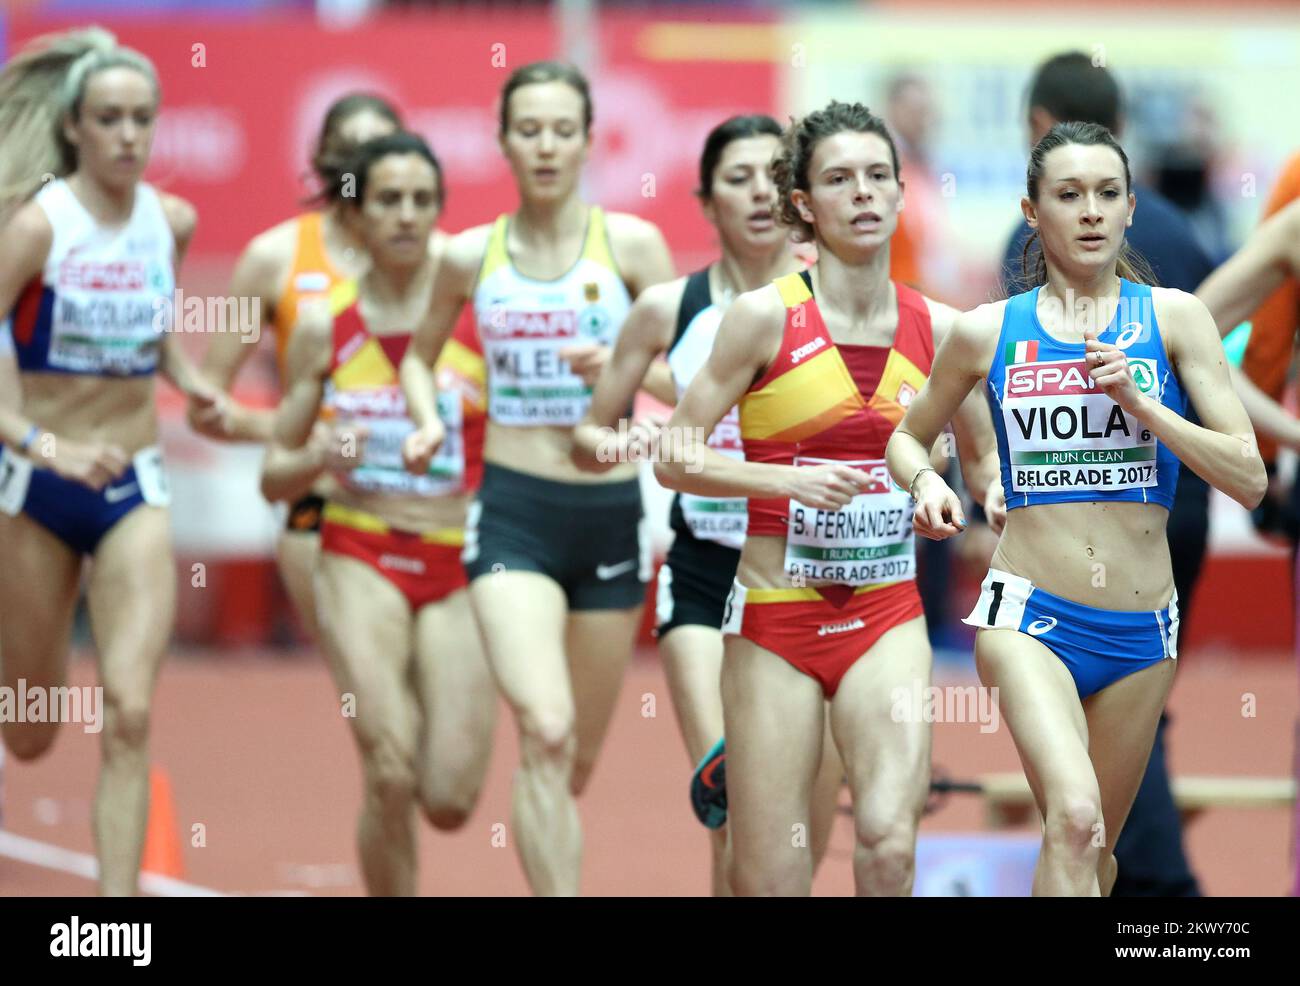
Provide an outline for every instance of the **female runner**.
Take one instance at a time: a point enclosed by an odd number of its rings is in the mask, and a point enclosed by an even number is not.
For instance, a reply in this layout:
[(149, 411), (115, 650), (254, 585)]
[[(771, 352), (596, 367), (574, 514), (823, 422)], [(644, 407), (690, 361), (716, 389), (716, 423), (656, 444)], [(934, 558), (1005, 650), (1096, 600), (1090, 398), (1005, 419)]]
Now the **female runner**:
[[(91, 557), (88, 601), (103, 690), (102, 766), (93, 812), (102, 894), (125, 895), (135, 892), (148, 808), (148, 742), (152, 688), (173, 623), (176, 592), (167, 507), (169, 493), (158, 444), (153, 375), (158, 371), (191, 399), (201, 421), (216, 416), (218, 394), (203, 381), (169, 332), (175, 276), (197, 220), (192, 206), (141, 181), (150, 153), (160, 96), (156, 72), (144, 55), (116, 45), (113, 35), (94, 29), (38, 39), (0, 71), (0, 156), (5, 180), (37, 175), (35, 196), (13, 210), (0, 240), (0, 311), (8, 313), (2, 359), (20, 371), (20, 401), (0, 408), (0, 640), (5, 688), (24, 680), (29, 691), (63, 687), (83, 557)], [(3, 722), (4, 741), (18, 759), (35, 759), (53, 743), (57, 722)]]
[[(441, 203), (439, 165), (423, 139), (402, 131), (361, 144), (348, 167), (357, 187), (342, 217), (353, 226), (373, 265), (358, 283), (358, 299), (336, 316), (325, 303), (304, 307), (288, 348), (289, 385), (275, 423), (275, 441), (264, 465), (263, 492), (270, 498), (293, 498), (331, 470), (338, 480), (323, 509), (317, 577), (322, 637), (362, 755), (365, 791), (357, 838), (368, 890), (375, 895), (411, 895), (415, 889), (414, 806), (418, 798), (432, 824), (443, 830), (463, 825), (477, 798), (488, 762), (496, 697), (469, 606), (460, 554), (466, 510), (466, 430), (460, 425), (467, 393), (450, 369), (437, 396), (448, 436), (426, 473), (415, 477), (404, 470), (400, 443), (411, 429), (396, 372), (415, 326), (427, 310), (436, 264), (429, 241)], [(309, 441), (322, 411), (331, 435), (326, 443)]]
[[(274, 329), (280, 382), (287, 378), (285, 362), (289, 338), (301, 305), (324, 297), (335, 315), (356, 300), (355, 280), (365, 271), (369, 260), (345, 220), (348, 187), (343, 184), (344, 162), (363, 141), (400, 129), (399, 111), (380, 97), (354, 92), (335, 101), (325, 114), (311, 164), (321, 189), (313, 201), (321, 207), (289, 219), (253, 237), (236, 264), (230, 290), (233, 297), (257, 299), (257, 324), (243, 327), (247, 333), (214, 333), (202, 363), (204, 376), (228, 394), (240, 370), (254, 352), (264, 320)], [(319, 549), (320, 511), (329, 488), (329, 476), (323, 476), (320, 482), (290, 503), (285, 530), (276, 549), (282, 581), (305, 628), (314, 639), (318, 633), (312, 578)], [(226, 441), (269, 441), (275, 412), (247, 408), (227, 400), (227, 413), (213, 426), (200, 429), (211, 438)], [(435, 247), (440, 250), (447, 236), (435, 231)]]
[(635, 295), (674, 275), (666, 245), (656, 227), (631, 215), (605, 212), (582, 201), (577, 184), (589, 146), (592, 109), (587, 82), (573, 67), (547, 62), (523, 66), (508, 78), (502, 93), (500, 143), (513, 172), (521, 200), (517, 211), (454, 237), (439, 270), (430, 311), (402, 365), (402, 381), (418, 431), (407, 442), (407, 464), (419, 470), (442, 438), (430, 370), (464, 303), (472, 301), (488, 367), (488, 418), (483, 485), (471, 514), (464, 557), (471, 581), (470, 593), (496, 680), (515, 715), (520, 732), (521, 766), (515, 778), (513, 805), (515, 839), (530, 886), (539, 895), (578, 893), (582, 833), (574, 799), (589, 779), (635, 639), (650, 559), (641, 534), (641, 504), (635, 464), (625, 463), (596, 478), (572, 463), (573, 429), (586, 412), (593, 385)]
[[(917, 531), (936, 539), (959, 533), (957, 499), (926, 462), (924, 450), (972, 385), (985, 376), (995, 419), (1008, 518), (975, 609), (966, 622), (979, 627), (975, 653), (982, 682), (995, 688), (1044, 821), (1043, 842), (1033, 885), (1035, 895), (1108, 895), (1118, 871), (1112, 852), (1145, 768), (1177, 657), (1178, 613), (1165, 527), (1181, 461), (1248, 508), (1262, 498), (1266, 478), (1248, 418), (1230, 384), (1223, 350), (1206, 308), (1189, 294), (1136, 283), (1123, 238), (1135, 207), (1126, 155), (1109, 131), (1097, 124), (1061, 123), (1041, 139), (1031, 153), (1022, 210), (1043, 244), (1033, 290), (961, 315), (937, 357), (928, 384), (912, 403), (887, 452), (893, 477), (915, 488)], [(1188, 396), (1205, 426), (1192, 425), (1182, 417)]]
[[(885, 441), (925, 379), (935, 348), (957, 313), (889, 279), (889, 243), (903, 202), (896, 153), (885, 124), (859, 104), (834, 103), (790, 125), (775, 165), (782, 219), (801, 239), (815, 239), (819, 259), (813, 267), (736, 298), (723, 319), (712, 352), (679, 403), (667, 429), (685, 439), (688, 454), (655, 466), (663, 484), (696, 496), (748, 496), (748, 532), (724, 615), (725, 655), (722, 670), (731, 853), (731, 889), (738, 894), (807, 894), (813, 872), (806, 841), (792, 840), (792, 832), (807, 831), (810, 798), (822, 751), (827, 700), (831, 730), (853, 793), (856, 832), (855, 881), (859, 894), (907, 894), (911, 889), (916, 829), (929, 789), (930, 726), (919, 717), (891, 718), (895, 690), (928, 686), (932, 661), (914, 580), (909, 497), (889, 484), (883, 461)], [(963, 461), (972, 463), (972, 489), (987, 487), (993, 438), (977, 394), (956, 420)], [(700, 445), (691, 436), (709, 434), (732, 406), (738, 406), (744, 461)]]
[[(647, 289), (631, 308), (612, 355), (595, 388), (587, 415), (575, 430), (575, 462), (600, 472), (637, 454), (625, 445), (650, 445), (656, 424), (646, 421), (625, 430), (623, 446), (611, 434), (656, 357), (666, 354), (677, 393), (683, 392), (708, 357), (723, 312), (734, 295), (754, 289), (803, 266), (793, 254), (787, 230), (777, 222), (771, 162), (780, 145), (781, 127), (770, 116), (733, 116), (708, 134), (700, 162), (700, 199), (704, 212), (719, 234), (721, 259), (692, 275)], [(722, 736), (723, 716), (720, 684), (723, 650), (721, 620), (744, 540), (746, 505), (744, 500), (677, 495), (669, 518), (675, 537), (658, 579), (656, 633), (682, 736), (692, 765), (699, 763)], [(828, 838), (843, 770), (831, 744), (826, 744), (814, 802), (812, 836), (814, 862), (821, 858)], [(711, 841), (713, 895), (725, 895), (725, 800), (722, 807), (700, 813), (702, 821), (715, 830)], [(709, 437), (709, 446), (734, 458), (744, 458), (734, 407)]]

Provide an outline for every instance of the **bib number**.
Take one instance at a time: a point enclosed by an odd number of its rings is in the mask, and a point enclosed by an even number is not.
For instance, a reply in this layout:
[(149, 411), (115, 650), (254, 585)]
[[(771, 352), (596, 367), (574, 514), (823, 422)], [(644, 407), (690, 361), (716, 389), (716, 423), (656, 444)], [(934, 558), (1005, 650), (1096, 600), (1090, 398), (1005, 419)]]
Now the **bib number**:
[(840, 511), (828, 511), (807, 506), (790, 499), (784, 564), (786, 572), (797, 584), (834, 583), (858, 586), (896, 582), (915, 578), (914, 542), (911, 523), (914, 505), (909, 494), (893, 485), (883, 460), (861, 460), (849, 461), (796, 457), (794, 466), (817, 465), (838, 461), (869, 473), (874, 480), (869, 490), (858, 494)]
[(402, 455), (403, 442), (415, 429), (409, 419), (361, 418), (356, 422), (367, 429), (360, 465), (343, 476), (346, 484), (359, 491), (432, 496), (446, 495), (458, 491), (464, 475), (464, 452), (462, 418), (462, 399), (458, 390), (439, 390), (437, 394), (437, 409), (445, 429), (445, 437), (424, 475), (415, 476), (405, 470)]
[[(1102, 391), (1096, 388), (1083, 361), (1014, 364), (1007, 368), (1002, 414), (1008, 445), (1012, 492), (1084, 491), (1111, 492), (1158, 486), (1155, 437), (1137, 418), (1131, 417)], [(1155, 360), (1130, 357), (1129, 366), (1143, 393), (1157, 390)]]
[(17, 516), (21, 511), (25, 501), (33, 465), (31, 461), (20, 455), (14, 454), (7, 447), (0, 450), (0, 512), (10, 516)]
[(168, 506), (171, 501), (170, 489), (163, 462), (161, 451), (156, 445), (140, 450), (133, 458), (133, 466), (142, 497), (145, 503), (156, 506)]

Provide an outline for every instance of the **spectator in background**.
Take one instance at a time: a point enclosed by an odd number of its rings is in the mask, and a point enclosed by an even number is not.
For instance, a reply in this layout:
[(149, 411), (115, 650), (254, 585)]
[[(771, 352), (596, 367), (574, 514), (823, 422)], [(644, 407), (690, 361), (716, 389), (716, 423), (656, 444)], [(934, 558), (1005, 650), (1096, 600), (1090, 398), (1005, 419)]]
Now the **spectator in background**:
[(1196, 98), (1188, 104), (1182, 129), (1183, 138), (1179, 143), (1166, 147), (1159, 153), (1156, 174), (1157, 189), (1187, 216), (1201, 248), (1215, 265), (1222, 263), (1232, 252), (1225, 209), (1213, 192), (1213, 174), (1218, 147), (1222, 144), (1221, 128), (1213, 111), (1202, 99)]
[[(1166, 715), (1162, 714), (1145, 776), (1115, 850), (1119, 873), (1112, 896), (1200, 896), (1200, 891), (1183, 849), (1180, 817), (1173, 800), (1167, 772), (1165, 748)], [(1122, 102), (1118, 82), (1106, 68), (1094, 66), (1090, 57), (1080, 51), (1055, 55), (1037, 68), (1028, 95), (1029, 146), (1033, 146), (1056, 122), (1075, 121), (1103, 124), (1118, 137), (1123, 129)], [(1149, 263), (1161, 285), (1194, 293), (1213, 267), (1198, 244), (1190, 224), (1177, 208), (1155, 191), (1135, 181), (1133, 189), (1138, 204), (1126, 240)], [(1182, 469), (1167, 531), (1183, 628), (1187, 627), (1206, 547), (1208, 531), (1208, 486), (1190, 469)], [(1023, 276), (1022, 258), (1032, 272), (1037, 263), (1040, 249), (1036, 239), (1024, 256), (1031, 231), (1022, 218), (1007, 247), (1003, 268), (1003, 288), (1010, 295), (1032, 288)], [(1187, 420), (1201, 424), (1189, 407)]]
[[(930, 162), (930, 142), (939, 117), (931, 85), (921, 74), (904, 70), (887, 81), (885, 117), (897, 148), (900, 178), (905, 182), (904, 204), (891, 245), (891, 277), (937, 298), (952, 301), (958, 289), (958, 270), (951, 250), (952, 237), (947, 235), (941, 183)], [(953, 547), (952, 542), (917, 539), (916, 546), (918, 567), (917, 582), (927, 619), (927, 629), (933, 648), (951, 647), (968, 636), (949, 607)], [(950, 463), (943, 476), (951, 484), (961, 483)]]
[(933, 171), (930, 145), (939, 117), (932, 88), (924, 76), (906, 70), (895, 75), (887, 82), (885, 117), (898, 149), (900, 176), (905, 182), (905, 204), (893, 242), (891, 258), (891, 277), (943, 299), (950, 299), (958, 287), (958, 266), (952, 250), (952, 237), (948, 236), (941, 178)]

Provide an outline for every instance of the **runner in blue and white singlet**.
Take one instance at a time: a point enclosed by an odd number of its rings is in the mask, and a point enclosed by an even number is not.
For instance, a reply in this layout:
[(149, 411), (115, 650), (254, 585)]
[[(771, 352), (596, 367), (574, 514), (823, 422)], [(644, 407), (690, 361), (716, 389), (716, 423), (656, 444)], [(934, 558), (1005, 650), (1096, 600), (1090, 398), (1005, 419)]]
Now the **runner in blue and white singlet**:
[[(959, 500), (929, 465), (925, 452), (949, 414), (984, 377), (995, 424), (1008, 520), (968, 623), (977, 627), (976, 662), (983, 683), (996, 691), (1046, 823), (1033, 890), (1039, 895), (1107, 896), (1119, 871), (1113, 852), (1146, 767), (1178, 655), (1178, 605), (1166, 528), (1181, 466), (1250, 508), (1261, 500), (1267, 481), (1248, 417), (1232, 386), (1217, 329), (1204, 304), (1185, 292), (1141, 284), (1151, 273), (1124, 243), (1136, 204), (1127, 157), (1108, 129), (1092, 123), (1058, 123), (1039, 140), (1031, 153), (1022, 208), (1042, 247), (1032, 290), (961, 316), (886, 451), (892, 476), (913, 490), (917, 533), (941, 540), (964, 527)], [(1184, 418), (1189, 400), (1201, 424)]]
[[(171, 330), (183, 314), (173, 310), (176, 270), (196, 223), (193, 207), (144, 183), (160, 96), (157, 74), (148, 60), (98, 28), (41, 39), (15, 55), (0, 72), (0, 93), (31, 93), (31, 99), (0, 98), (0, 172), (33, 176), (25, 193), (0, 202), (0, 254), (1, 380), (19, 379), (19, 386), (0, 403), (0, 640), (4, 687), (48, 688), (62, 685), (84, 561), (90, 558), (87, 597), (104, 703), (101, 774), (93, 803), (101, 894), (134, 894), (146, 825), (149, 723), (153, 684), (170, 637), (176, 601), (176, 573), (170, 545), (169, 493), (158, 444), (155, 375), (162, 375), (188, 398), (195, 421), (211, 422), (225, 417), (219, 393), (199, 377)], [(0, 723), (5, 743), (20, 761), (43, 755), (55, 738), (58, 722)]]

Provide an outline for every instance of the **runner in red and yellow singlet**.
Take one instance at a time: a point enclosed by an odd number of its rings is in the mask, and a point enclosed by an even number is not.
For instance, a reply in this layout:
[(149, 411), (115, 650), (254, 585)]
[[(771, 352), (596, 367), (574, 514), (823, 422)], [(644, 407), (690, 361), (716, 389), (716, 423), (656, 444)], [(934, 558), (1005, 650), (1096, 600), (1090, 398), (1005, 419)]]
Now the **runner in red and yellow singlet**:
[[(819, 248), (816, 266), (739, 297), (725, 315), (709, 360), (681, 399), (664, 436), (684, 443), (684, 454), (656, 466), (661, 482), (687, 493), (749, 498), (748, 532), (726, 614), (723, 680), (732, 889), (740, 895), (809, 893), (811, 856), (791, 832), (807, 831), (809, 794), (820, 758), (827, 698), (832, 734), (846, 767), (856, 817), (855, 881), (859, 894), (893, 895), (911, 892), (917, 826), (929, 787), (930, 728), (921, 716), (897, 715), (897, 693), (929, 686), (931, 657), (915, 582), (910, 497), (891, 483), (883, 460), (886, 441), (925, 379), (936, 346), (957, 313), (889, 279), (889, 243), (903, 201), (896, 156), (887, 128), (863, 106), (836, 103), (790, 125), (775, 167), (783, 220)], [(954, 422), (973, 490), (989, 488), (995, 457), (991, 425), (978, 393)], [(745, 461), (716, 454), (701, 439), (738, 403)]]

